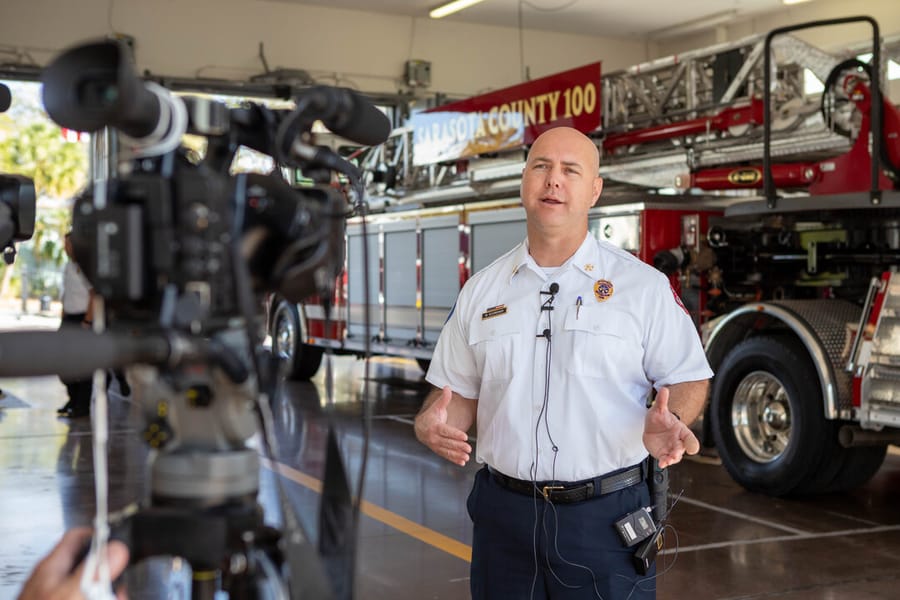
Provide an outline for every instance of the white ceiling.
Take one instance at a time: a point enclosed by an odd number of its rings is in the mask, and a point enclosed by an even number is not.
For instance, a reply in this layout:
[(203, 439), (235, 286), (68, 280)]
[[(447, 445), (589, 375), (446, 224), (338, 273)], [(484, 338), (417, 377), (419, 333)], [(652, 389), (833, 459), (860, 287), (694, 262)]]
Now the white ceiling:
[[(661, 30), (710, 18), (738, 20), (757, 14), (785, 9), (782, 0), (486, 0), (444, 19), (450, 21), (460, 21), (518, 28), (520, 8), (523, 27), (532, 29), (592, 35), (622, 37), (652, 34)], [(287, 2), (398, 15), (427, 18), (429, 10), (443, 4), (443, 0), (281, 0)]]

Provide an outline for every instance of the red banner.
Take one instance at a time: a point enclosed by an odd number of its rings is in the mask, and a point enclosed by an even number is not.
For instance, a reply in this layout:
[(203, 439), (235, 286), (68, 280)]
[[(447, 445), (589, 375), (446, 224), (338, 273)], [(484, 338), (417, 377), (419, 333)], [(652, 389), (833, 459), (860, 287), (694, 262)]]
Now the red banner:
[(588, 65), (486, 94), (434, 108), (414, 115), (411, 120), (414, 141), (413, 162), (417, 165), (425, 165), (520, 147), (531, 143), (543, 132), (556, 126), (569, 126), (584, 132), (594, 131), (600, 124), (600, 90), (601, 62)]

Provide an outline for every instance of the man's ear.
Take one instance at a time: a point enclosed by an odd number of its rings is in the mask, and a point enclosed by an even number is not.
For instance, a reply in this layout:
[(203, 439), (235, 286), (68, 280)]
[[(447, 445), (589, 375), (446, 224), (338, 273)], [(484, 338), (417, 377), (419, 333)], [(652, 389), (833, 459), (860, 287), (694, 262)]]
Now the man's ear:
[(593, 202), (591, 206), (596, 205), (598, 201), (602, 191), (603, 185), (603, 179), (599, 176), (594, 179), (592, 187), (593, 187), (592, 194), (593, 192)]

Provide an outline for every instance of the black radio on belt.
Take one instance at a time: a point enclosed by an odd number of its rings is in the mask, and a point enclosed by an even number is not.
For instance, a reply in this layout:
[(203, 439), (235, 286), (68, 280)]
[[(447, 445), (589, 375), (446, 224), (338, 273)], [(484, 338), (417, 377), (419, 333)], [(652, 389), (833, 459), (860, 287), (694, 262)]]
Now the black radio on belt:
[[(653, 502), (652, 517), (649, 508), (642, 508), (620, 519), (615, 525), (626, 546), (630, 547), (635, 544), (639, 544), (634, 553), (633, 560), (637, 572), (641, 575), (645, 575), (650, 571), (657, 554), (663, 547), (662, 533), (668, 512), (668, 471), (660, 468), (657, 459), (648, 457), (650, 476), (648, 482)], [(644, 526), (647, 519), (651, 525)]]
[(615, 522), (615, 526), (622, 540), (626, 547), (630, 547), (648, 538), (656, 532), (657, 528), (649, 509), (643, 507), (625, 516)]

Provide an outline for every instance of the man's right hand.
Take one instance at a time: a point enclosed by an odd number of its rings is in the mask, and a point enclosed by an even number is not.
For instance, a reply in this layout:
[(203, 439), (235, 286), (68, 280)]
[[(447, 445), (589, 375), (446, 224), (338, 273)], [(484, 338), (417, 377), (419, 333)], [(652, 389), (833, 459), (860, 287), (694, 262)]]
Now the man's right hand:
[(417, 439), (441, 457), (462, 467), (468, 462), (472, 449), (468, 441), (468, 436), (466, 432), (448, 424), (448, 407), (453, 397), (452, 389), (446, 385), (440, 392), (439, 397), (424, 408), (415, 419), (415, 432)]

